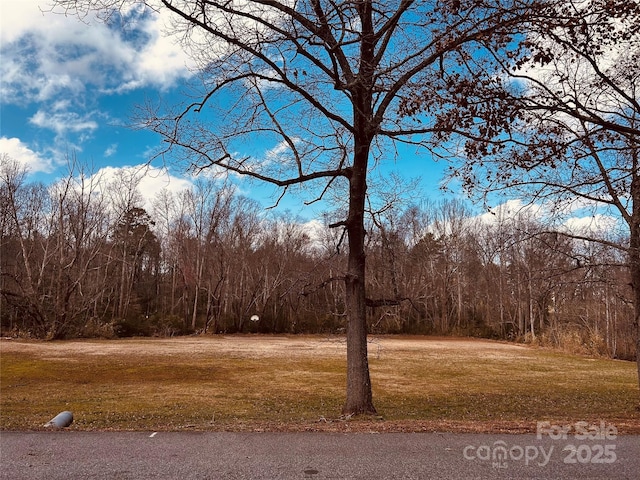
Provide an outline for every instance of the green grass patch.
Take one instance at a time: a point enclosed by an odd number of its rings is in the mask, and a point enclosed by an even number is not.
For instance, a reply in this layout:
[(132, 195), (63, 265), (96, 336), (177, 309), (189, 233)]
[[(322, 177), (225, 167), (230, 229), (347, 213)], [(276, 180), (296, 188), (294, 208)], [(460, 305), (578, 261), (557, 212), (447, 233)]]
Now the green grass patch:
[(569, 355), (545, 350), (485, 341), (382, 337), (370, 349), (370, 368), (378, 417), (346, 421), (340, 418), (345, 386), (345, 354), (343, 341), (321, 337), (232, 336), (178, 339), (48, 342), (1, 341), (0, 359), (0, 429), (37, 429), (61, 410), (72, 410), (75, 419), (71, 429), (88, 430), (204, 430), (365, 428), (379, 430), (415, 430), (448, 428), (489, 431), (499, 429), (531, 430), (537, 421), (569, 422), (602, 420), (615, 425), (622, 431), (640, 431), (638, 382), (635, 363)]

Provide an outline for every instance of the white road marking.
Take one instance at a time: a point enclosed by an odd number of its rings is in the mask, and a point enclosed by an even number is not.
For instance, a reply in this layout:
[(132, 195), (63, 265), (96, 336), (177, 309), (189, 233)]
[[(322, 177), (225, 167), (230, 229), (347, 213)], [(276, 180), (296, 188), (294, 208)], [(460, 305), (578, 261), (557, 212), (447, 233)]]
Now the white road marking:
[(158, 432), (154, 432), (148, 437), (151, 438), (152, 438), (156, 436)]

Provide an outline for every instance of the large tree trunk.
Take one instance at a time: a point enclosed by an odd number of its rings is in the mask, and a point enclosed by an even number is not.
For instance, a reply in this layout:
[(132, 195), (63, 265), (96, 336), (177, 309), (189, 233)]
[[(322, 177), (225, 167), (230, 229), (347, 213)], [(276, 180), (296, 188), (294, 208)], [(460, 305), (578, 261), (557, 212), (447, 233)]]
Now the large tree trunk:
[[(633, 293), (633, 304), (634, 324), (636, 340), (636, 358), (639, 387), (639, 407), (640, 405), (640, 260), (636, 258), (635, 261), (632, 261), (631, 270)], [(639, 255), (640, 249), (636, 248), (635, 254)]]
[(368, 362), (365, 281), (365, 258), (364, 245), (365, 237), (364, 216), (365, 204), (367, 163), (369, 150), (368, 145), (356, 146), (353, 171), (350, 179), (349, 212), (347, 222), (347, 227), (349, 246), (348, 268), (345, 280), (346, 294), (346, 304), (348, 321), (347, 330), (347, 378), (346, 401), (343, 410), (343, 415), (376, 414), (373, 404)]
[(365, 268), (366, 258), (364, 250), (365, 238), (364, 216), (370, 148), (378, 128), (373, 121), (373, 74), (375, 67), (375, 38), (373, 24), (373, 12), (371, 2), (360, 2), (357, 7), (361, 23), (362, 39), (360, 49), (360, 70), (352, 89), (354, 140), (353, 165), (349, 175), (349, 210), (346, 224), (348, 233), (349, 249), (348, 269), (345, 281), (347, 315), (348, 319), (347, 332), (347, 379), (346, 402), (343, 409), (343, 415), (366, 414), (376, 414), (372, 399), (372, 390), (368, 364), (365, 279)]

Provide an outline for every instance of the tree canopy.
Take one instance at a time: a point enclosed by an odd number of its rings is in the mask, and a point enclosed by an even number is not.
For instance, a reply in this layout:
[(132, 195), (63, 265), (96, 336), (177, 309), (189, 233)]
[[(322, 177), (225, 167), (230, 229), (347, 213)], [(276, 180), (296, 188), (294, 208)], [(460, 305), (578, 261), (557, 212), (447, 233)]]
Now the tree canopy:
[[(485, 167), (486, 158), (506, 158), (509, 165), (531, 172), (536, 165), (554, 166), (570, 147), (547, 136), (556, 132), (559, 113), (628, 140), (637, 138), (637, 126), (628, 124), (628, 114), (612, 115), (625, 109), (609, 107), (611, 95), (631, 103), (631, 119), (638, 99), (610, 75), (624, 75), (630, 69), (605, 69), (592, 59), (603, 54), (619, 40), (632, 40), (638, 23), (619, 28), (629, 18), (634, 20), (637, 10), (617, 1), (566, 2), (545, 0), (382, 1), (362, 0), (335, 2), (316, 0), (284, 1), (270, 0), (55, 0), (56, 10), (85, 17), (96, 11), (102, 20), (121, 25), (149, 12), (166, 11), (173, 16), (169, 31), (180, 36), (181, 45), (197, 61), (198, 71), (180, 103), (168, 106), (143, 105), (138, 113), (138, 124), (160, 134), (166, 147), (163, 153), (177, 159), (190, 170), (219, 169), (271, 183), (282, 189), (282, 195), (295, 186), (313, 184), (309, 202), (321, 199), (330, 188), (344, 191), (345, 209), (332, 227), (345, 230), (349, 254), (344, 275), (347, 319), (347, 397), (343, 411), (346, 415), (375, 412), (368, 369), (366, 304), (377, 303), (365, 293), (365, 216), (370, 174), (383, 161), (394, 158), (397, 141), (427, 149), (434, 155), (466, 156), (475, 168), (462, 170), (469, 185), (478, 185), (474, 172)], [(564, 57), (555, 53), (557, 48), (569, 57), (570, 77), (556, 76), (557, 86), (539, 80), (523, 86), (511, 68), (555, 65)], [(568, 91), (582, 75), (578, 63), (596, 71), (596, 83)], [(511, 180), (511, 169), (495, 169), (497, 180)], [(579, 141), (589, 149), (586, 137), (580, 134)], [(631, 56), (623, 63), (631, 65), (636, 57)], [(614, 164), (606, 164), (604, 170), (615, 170)]]

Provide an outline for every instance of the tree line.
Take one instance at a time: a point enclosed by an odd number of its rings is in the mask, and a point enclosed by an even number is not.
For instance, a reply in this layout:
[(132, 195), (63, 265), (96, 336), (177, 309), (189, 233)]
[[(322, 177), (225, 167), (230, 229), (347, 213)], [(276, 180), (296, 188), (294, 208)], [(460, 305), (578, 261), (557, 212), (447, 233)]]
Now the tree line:
[[(272, 184), (284, 195), (289, 189), (308, 185), (312, 203), (334, 193), (347, 200), (345, 208), (328, 223), (338, 237), (339, 254), (331, 250), (331, 260), (346, 252), (343, 264), (315, 283), (344, 290), (344, 310), (339, 303), (328, 314), (347, 316), (347, 393), (343, 414), (375, 413), (368, 365), (367, 332), (397, 318), (408, 332), (410, 325), (442, 332), (482, 325), (505, 336), (505, 330), (538, 338), (556, 322), (582, 325), (595, 338), (618, 322), (627, 302), (621, 263), (630, 275), (632, 321), (637, 352), (640, 348), (640, 257), (639, 92), (640, 2), (627, 0), (473, 0), (395, 1), (254, 0), (243, 2), (204, 0), (54, 0), (54, 11), (127, 28), (154, 11), (164, 14), (182, 46), (196, 64), (198, 73), (172, 105), (147, 104), (137, 109), (135, 125), (159, 134), (164, 144), (158, 156), (170, 158), (192, 173), (220, 170)], [(401, 225), (379, 215), (368, 216), (372, 175), (384, 160), (400, 160), (399, 146), (409, 146), (433, 158), (447, 158), (464, 189), (479, 197), (501, 191), (536, 202), (545, 202), (559, 211), (587, 204), (596, 216), (607, 209), (623, 222), (625, 233), (617, 238), (602, 238), (547, 228), (540, 231), (533, 220), (509, 228), (488, 262), (472, 246), (482, 235), (465, 225), (461, 231), (446, 224), (445, 231), (407, 240), (396, 231)], [(415, 285), (430, 289), (411, 295), (416, 246), (425, 244), (432, 271)], [(244, 148), (256, 141), (275, 146), (277, 162)], [(593, 324), (595, 305), (610, 312), (604, 325)], [(207, 256), (200, 251), (192, 277), (200, 280)], [(617, 285), (606, 297), (594, 292), (603, 285)], [(193, 295), (193, 306), (204, 302), (200, 285)], [(321, 290), (311, 289), (303, 297), (307, 306)], [(499, 307), (489, 299), (498, 292)], [(343, 284), (337, 287), (331, 278), (342, 278)], [(427, 216), (442, 214), (438, 207)]]
[[(85, 172), (75, 164), (67, 177), (50, 186), (27, 181), (26, 171), (4, 154), (0, 171), (1, 322), (3, 334), (48, 338), (215, 333), (342, 333), (346, 327), (344, 296), (345, 245), (340, 230), (327, 228), (330, 221), (306, 224), (288, 214), (267, 214), (257, 202), (242, 196), (220, 181), (202, 178), (178, 194), (163, 189), (147, 211), (137, 186), (141, 173), (124, 170), (110, 182)], [(630, 360), (634, 355), (632, 294), (626, 259), (613, 247), (575, 239), (549, 227), (540, 217), (516, 202), (505, 203), (491, 215), (476, 216), (462, 200), (393, 204), (368, 216), (366, 242), (367, 322), (369, 333), (420, 334), (452, 334), (537, 342)]]

